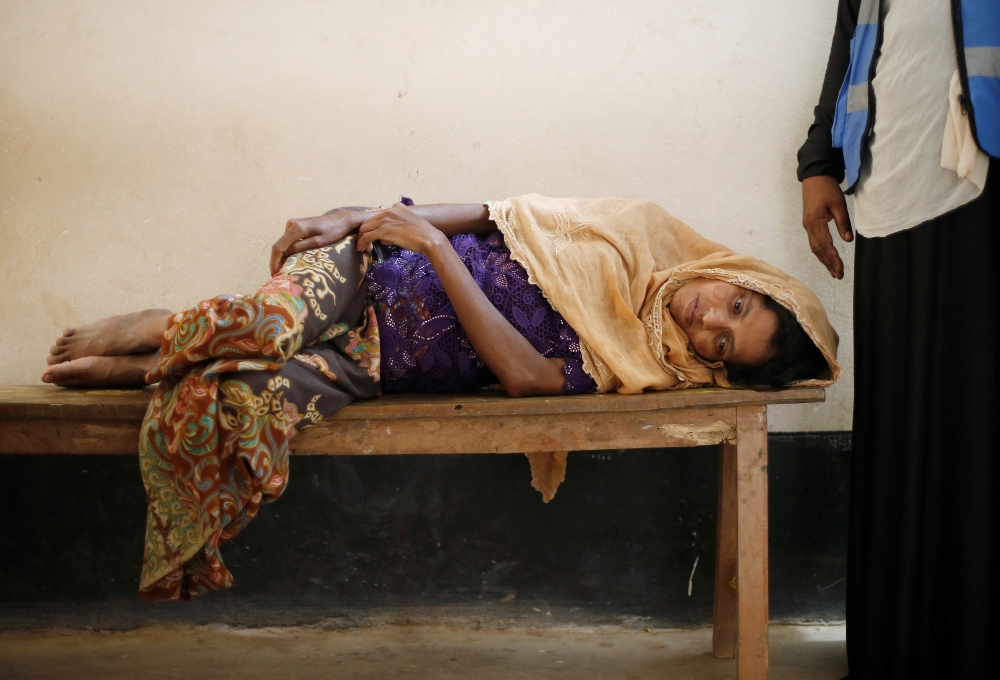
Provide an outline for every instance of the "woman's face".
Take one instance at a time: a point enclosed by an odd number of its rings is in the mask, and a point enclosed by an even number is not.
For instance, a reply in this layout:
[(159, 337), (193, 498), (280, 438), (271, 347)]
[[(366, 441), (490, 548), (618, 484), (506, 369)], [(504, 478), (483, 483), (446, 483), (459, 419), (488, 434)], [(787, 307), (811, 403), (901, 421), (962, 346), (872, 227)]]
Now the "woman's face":
[(770, 343), (779, 326), (778, 314), (764, 306), (762, 294), (722, 281), (700, 277), (692, 280), (676, 291), (668, 308), (672, 317), (686, 333), (695, 351), (706, 360), (746, 366), (759, 366), (770, 360), (776, 352)]

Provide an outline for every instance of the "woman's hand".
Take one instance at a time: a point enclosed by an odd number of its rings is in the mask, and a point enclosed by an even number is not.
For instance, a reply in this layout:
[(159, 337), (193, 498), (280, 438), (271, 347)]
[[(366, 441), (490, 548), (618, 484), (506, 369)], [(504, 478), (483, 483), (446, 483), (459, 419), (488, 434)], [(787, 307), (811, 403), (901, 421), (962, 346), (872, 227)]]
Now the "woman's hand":
[[(357, 245), (359, 251), (370, 252), (374, 240), (423, 254), (434, 268), (462, 326), (475, 350), (512, 397), (561, 394), (565, 380), (562, 359), (546, 358), (496, 309), (480, 288), (448, 240), (448, 233), (488, 233), (496, 228), (482, 203), (459, 206), (423, 206), (413, 209), (398, 203), (389, 209), (370, 213), (359, 229)], [(423, 211), (430, 219), (423, 218), (417, 211)]]
[(384, 244), (393, 245), (426, 255), (433, 249), (447, 243), (447, 237), (432, 224), (401, 203), (397, 203), (390, 208), (370, 215), (362, 224), (359, 230), (357, 244), (358, 251), (371, 252), (373, 241), (377, 240)]
[(842, 239), (846, 242), (853, 241), (853, 233), (844, 195), (838, 183), (833, 177), (822, 175), (807, 178), (802, 181), (803, 211), (802, 224), (807, 232), (810, 247), (815, 256), (823, 263), (834, 278), (841, 279), (844, 275), (844, 264), (834, 244), (829, 227), (829, 222), (833, 220)]
[(311, 249), (336, 243), (355, 231), (367, 213), (346, 209), (337, 209), (321, 216), (290, 219), (286, 225), (285, 233), (272, 247), (270, 262), (271, 275), (276, 274), (289, 256)]

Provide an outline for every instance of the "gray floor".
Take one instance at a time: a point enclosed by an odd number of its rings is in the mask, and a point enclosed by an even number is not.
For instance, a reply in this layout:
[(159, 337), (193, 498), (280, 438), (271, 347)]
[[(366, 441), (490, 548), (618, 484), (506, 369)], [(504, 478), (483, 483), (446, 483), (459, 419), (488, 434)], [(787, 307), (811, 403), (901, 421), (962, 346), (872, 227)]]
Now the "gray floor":
[[(248, 680), (258, 678), (468, 678), (477, 680), (566, 678), (665, 679), (719, 680), (736, 677), (733, 660), (717, 660), (711, 656), (711, 628), (629, 630), (618, 626), (499, 627), (464, 627), (440, 625), (384, 625), (344, 630), (327, 630), (322, 626), (252, 629), (200, 626), (147, 628), (126, 632), (95, 632), (63, 630), (0, 633), (0, 676), (6, 679), (47, 678), (101, 679), (182, 678), (189, 680)], [(846, 675), (845, 629), (841, 626), (771, 626), (771, 679), (836, 680)]]

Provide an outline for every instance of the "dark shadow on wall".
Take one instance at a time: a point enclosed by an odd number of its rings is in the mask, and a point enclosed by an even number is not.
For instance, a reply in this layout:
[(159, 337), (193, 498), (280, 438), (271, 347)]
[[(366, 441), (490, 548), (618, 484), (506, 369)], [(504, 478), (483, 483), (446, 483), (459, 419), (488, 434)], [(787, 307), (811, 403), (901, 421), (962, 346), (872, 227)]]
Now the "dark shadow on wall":
[[(294, 457), (288, 490), (222, 552), (237, 581), (235, 588), (187, 603), (148, 605), (136, 597), (146, 502), (135, 458), (115, 456), (0, 456), (0, 475), (7, 489), (0, 500), (0, 628), (51, 625), (92, 625), (115, 628), (169, 620), (257, 625), (311, 622), (382, 608), (486, 605), (531, 613), (582, 611), (608, 616), (647, 617), (673, 624), (697, 624), (711, 621), (717, 482), (717, 449), (705, 448), (570, 453), (566, 480), (548, 506), (531, 487), (528, 460), (522, 455)], [(771, 434), (771, 612), (774, 619), (836, 620), (843, 619), (849, 433)], [(688, 597), (688, 582), (695, 559), (699, 558)]]

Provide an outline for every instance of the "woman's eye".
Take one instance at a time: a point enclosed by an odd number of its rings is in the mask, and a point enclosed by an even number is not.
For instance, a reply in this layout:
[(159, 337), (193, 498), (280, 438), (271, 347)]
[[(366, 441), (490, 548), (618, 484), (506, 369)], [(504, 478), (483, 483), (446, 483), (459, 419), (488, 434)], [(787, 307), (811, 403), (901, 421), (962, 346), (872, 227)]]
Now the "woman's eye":
[(720, 357), (724, 355), (725, 349), (727, 345), (726, 340), (724, 337), (723, 339), (719, 341), (718, 348)]
[(743, 308), (744, 298), (741, 296), (742, 297), (738, 298), (734, 306), (735, 311), (738, 315), (739, 314)]

